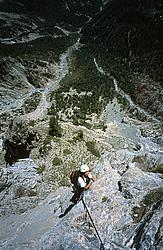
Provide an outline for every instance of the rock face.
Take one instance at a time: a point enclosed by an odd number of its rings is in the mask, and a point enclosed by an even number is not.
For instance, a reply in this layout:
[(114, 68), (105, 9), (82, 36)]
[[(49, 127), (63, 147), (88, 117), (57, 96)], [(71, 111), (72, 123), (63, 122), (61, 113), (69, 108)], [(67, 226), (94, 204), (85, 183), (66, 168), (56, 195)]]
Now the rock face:
[[(92, 189), (85, 196), (85, 201), (98, 230), (104, 242), (105, 249), (148, 249), (152, 246), (156, 249), (161, 247), (161, 204), (160, 200), (163, 194), (162, 181), (157, 174), (151, 173), (146, 173), (130, 164), (134, 155), (132, 157), (126, 149), (111, 153), (107, 153), (102, 157), (94, 168), (93, 173), (97, 175), (97, 180)], [(77, 205), (62, 219), (57, 218), (60, 213), (69, 206), (69, 200), (71, 196), (70, 188), (60, 188), (55, 193), (48, 196), (47, 199), (40, 203), (39, 206), (20, 216), (14, 215), (7, 217), (2, 217), (1, 222), (4, 226), (2, 233), (1, 243), (2, 249), (12, 249), (19, 248), (20, 244), (27, 247), (26, 249), (69, 249), (99, 249), (99, 243), (97, 239), (93, 234), (94, 230), (90, 223), (89, 218), (81, 202)], [(119, 172), (119, 168), (127, 158), (129, 166), (122, 176)], [(119, 181), (122, 185), (122, 190), (119, 190)], [(12, 228), (8, 222), (12, 220)], [(10, 234), (15, 236), (10, 238)]]
[(39, 189), (41, 178), (37, 172), (37, 165), (30, 159), (24, 159), (17, 163), (11, 167), (7, 168), (1, 168), (1, 179), (0, 183), (1, 189), (1, 205), (0, 212), (1, 216), (4, 215), (10, 215), (12, 210), (12, 214), (17, 214), (22, 213), (28, 209), (33, 207), (38, 203)]
[[(73, 194), (70, 183), (69, 173), (84, 163), (89, 165), (97, 179), (90, 190), (85, 193), (84, 200), (106, 249), (110, 250), (121, 249), (128, 250), (136, 249), (157, 250), (162, 248), (163, 244), (161, 236), (162, 231), (163, 163), (163, 136), (162, 123), (157, 119), (162, 119), (162, 101), (161, 83), (148, 78), (144, 79), (140, 72), (144, 71), (144, 54), (147, 61), (152, 52), (151, 44), (154, 50), (153, 59), (149, 62), (147, 70), (151, 69), (151, 77), (156, 80), (161, 78), (153, 76), (155, 71), (158, 75), (160, 68), (156, 68), (154, 64), (160, 58), (159, 51), (153, 39), (158, 39), (157, 44), (160, 42), (157, 28), (161, 25), (158, 17), (160, 1), (133, 1), (133, 5), (128, 1), (74, 1), (70, 0), (58, 1), (31, 1), (21, 0), (13, 1), (0, 1), (1, 36), (0, 41), (0, 82), (1, 86), (0, 141), (0, 249), (5, 250), (19, 249), (48, 250), (73, 250), (93, 250), (100, 249), (99, 238), (81, 201), (75, 206), (70, 203), (70, 199)], [(144, 37), (152, 27), (154, 35), (147, 42)], [(59, 217), (66, 209), (70, 210), (65, 217)], [(141, 89), (146, 90), (144, 99)], [(85, 44), (78, 42), (82, 31), (81, 41)], [(153, 107), (149, 106), (149, 96)], [(136, 46), (134, 40), (138, 42), (143, 41)], [(136, 106), (135, 100), (142, 106)], [(134, 92), (130, 91), (134, 85)], [(140, 108), (144, 106), (146, 111)]]
[[(5, 157), (6, 165), (11, 165), (17, 161), (17, 160), (25, 158), (28, 158), (32, 149), (32, 148), (36, 147), (36, 145), (39, 139), (37, 132), (33, 130), (30, 131), (28, 128), (29, 127), (28, 123), (25, 122), (25, 120), (17, 119), (18, 120), (11, 121), (11, 122), (7, 131), (6, 130), (4, 145), (5, 152), (6, 150)], [(34, 145), (35, 143), (35, 147)]]

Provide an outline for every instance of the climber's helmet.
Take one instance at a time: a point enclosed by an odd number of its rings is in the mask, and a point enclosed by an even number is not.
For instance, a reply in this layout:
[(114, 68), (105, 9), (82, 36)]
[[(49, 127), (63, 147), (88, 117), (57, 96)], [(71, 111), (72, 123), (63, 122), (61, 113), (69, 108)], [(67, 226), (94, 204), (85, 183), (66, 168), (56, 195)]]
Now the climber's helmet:
[(80, 172), (83, 173), (91, 171), (90, 170), (88, 165), (86, 164), (84, 164), (80, 166)]

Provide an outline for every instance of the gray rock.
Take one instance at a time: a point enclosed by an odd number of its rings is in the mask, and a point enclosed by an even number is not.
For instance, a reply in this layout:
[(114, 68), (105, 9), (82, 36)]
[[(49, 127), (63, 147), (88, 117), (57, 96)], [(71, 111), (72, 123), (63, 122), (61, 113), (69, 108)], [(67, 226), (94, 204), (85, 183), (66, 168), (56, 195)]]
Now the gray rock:
[(1, 193), (0, 192), (1, 201), (0, 214), (3, 215), (15, 213), (19, 213), (23, 212), (37, 204), (40, 198), (39, 189), (41, 178), (39, 174), (37, 172), (37, 165), (33, 160), (29, 159), (23, 159), (16, 163), (11, 167), (5, 168), (1, 168), (0, 171), (1, 177), (0, 181)]

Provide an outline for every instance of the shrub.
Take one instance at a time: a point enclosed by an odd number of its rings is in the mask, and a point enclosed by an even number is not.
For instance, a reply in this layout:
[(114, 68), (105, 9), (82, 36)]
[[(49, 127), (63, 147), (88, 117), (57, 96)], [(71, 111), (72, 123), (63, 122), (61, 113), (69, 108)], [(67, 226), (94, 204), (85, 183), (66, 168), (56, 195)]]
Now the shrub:
[(80, 129), (77, 133), (77, 135), (73, 137), (73, 141), (76, 142), (77, 140), (82, 141), (83, 139), (83, 131), (81, 130)]
[(48, 134), (43, 143), (43, 147), (39, 149), (41, 150), (39, 150), (40, 152), (41, 153), (45, 154), (48, 153), (52, 148), (51, 143), (52, 137), (49, 135)]
[(62, 164), (62, 160), (60, 158), (56, 157), (55, 157), (52, 162), (54, 166), (55, 165), (61, 165)]
[(62, 131), (61, 127), (58, 122), (58, 116), (56, 115), (51, 117), (50, 116), (49, 129), (49, 135), (54, 136), (61, 137), (62, 133)]
[(63, 150), (63, 153), (66, 155), (68, 155), (72, 153), (68, 148), (67, 148)]
[(99, 158), (100, 158), (100, 153), (98, 149), (96, 149), (96, 143), (93, 141), (88, 141), (87, 143), (86, 141), (87, 150), (89, 151), (95, 156)]
[(45, 166), (44, 165), (40, 165), (42, 166), (39, 166), (36, 170), (38, 174), (40, 174), (45, 170)]

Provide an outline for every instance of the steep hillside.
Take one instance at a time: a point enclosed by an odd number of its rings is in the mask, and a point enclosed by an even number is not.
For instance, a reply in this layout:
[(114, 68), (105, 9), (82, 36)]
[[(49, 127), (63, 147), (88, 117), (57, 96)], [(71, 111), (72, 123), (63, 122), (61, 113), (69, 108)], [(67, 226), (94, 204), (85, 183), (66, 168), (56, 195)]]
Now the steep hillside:
[(0, 10), (2, 11), (6, 11), (14, 13), (28, 14), (42, 17), (46, 18), (51, 19), (52, 22), (63, 22), (74, 26), (75, 25), (79, 27), (91, 17), (96, 13), (99, 12), (100, 7), (102, 4), (102, 0), (89, 1), (81, 0), (83, 1), (76, 0), (70, 1), (72, 0), (54, 0), (56, 1), (50, 0), (49, 1), (43, 0), (39, 0), (41, 1), (35, 0), (31, 1), (25, 0), (19, 0), (15, 1), (9, 0), (5, 0), (0, 3)]
[(141, 1), (133, 0), (135, 1), (123, 0), (114, 0), (109, 2), (102, 12), (101, 12), (84, 27), (82, 31), (83, 35), (80, 41), (87, 42), (94, 46), (96, 45), (98, 49), (102, 47), (109, 56), (110, 52), (114, 57), (118, 58), (125, 62), (134, 70), (148, 74), (154, 79), (163, 80), (162, 69), (161, 71), (162, 53), (162, 38), (161, 33), (163, 29), (163, 24), (162, 20), (163, 10), (162, 1)]
[[(94, 18), (90, 22), (86, 24), (82, 30), (81, 42), (87, 44), (90, 49), (95, 53), (98, 60), (99, 65), (103, 67), (104, 71), (108, 72), (117, 79), (122, 89), (131, 96), (135, 102), (152, 114), (162, 119), (163, 109), (162, 111), (163, 90), (162, 92), (163, 84), (162, 64), (163, 52), (163, 40), (161, 35), (163, 28), (163, 18), (162, 20), (163, 10), (162, 1), (139, 1), (135, 0), (131, 1), (127, 0), (116, 0), (112, 1), (109, 1), (103, 10)], [(137, 73), (133, 75), (134, 72)]]

